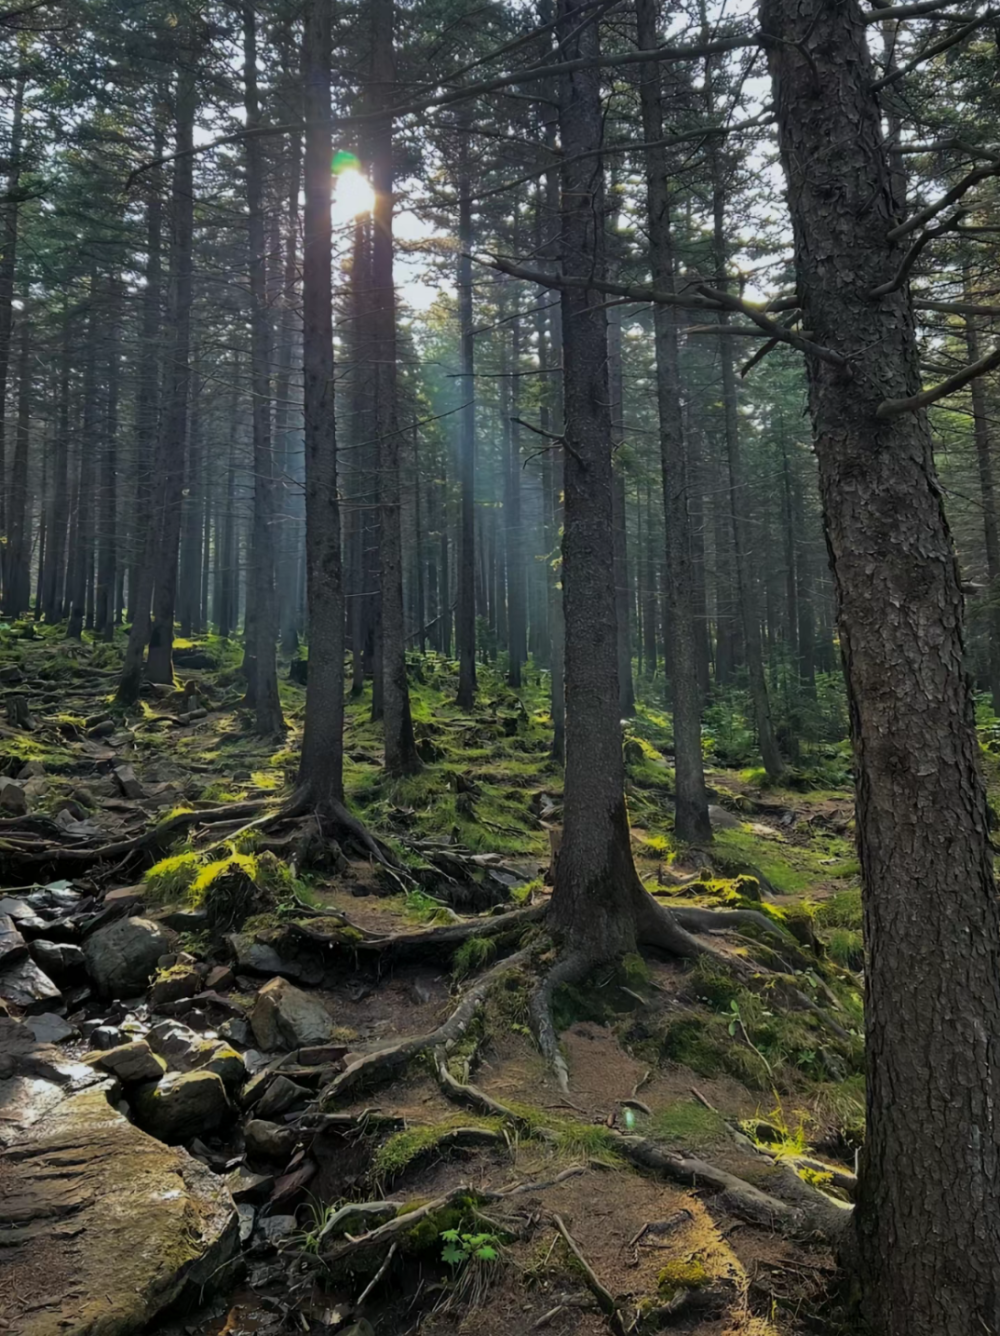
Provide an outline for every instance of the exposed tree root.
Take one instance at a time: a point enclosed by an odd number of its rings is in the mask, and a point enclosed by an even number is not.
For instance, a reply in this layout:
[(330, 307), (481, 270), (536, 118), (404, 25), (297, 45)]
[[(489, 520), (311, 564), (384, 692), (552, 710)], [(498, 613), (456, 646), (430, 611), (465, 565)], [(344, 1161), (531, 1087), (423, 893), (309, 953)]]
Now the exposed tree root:
[(552, 1000), (557, 988), (583, 980), (597, 962), (583, 953), (575, 953), (560, 959), (532, 995), (530, 1009), (534, 1030), (541, 1052), (554, 1071), (561, 1090), (565, 1094), (569, 1093), (568, 1067), (560, 1049), (552, 1014)]
[(608, 1322), (609, 1329), (617, 1336), (625, 1336), (626, 1329), (620, 1313), (613, 1297), (600, 1281), (558, 1214), (553, 1214), (553, 1221), (568, 1248), (576, 1260), (582, 1271), (586, 1282)]
[(415, 1058), (426, 1052), (442, 1049), (446, 1052), (464, 1035), (488, 992), (498, 978), (511, 969), (527, 963), (534, 951), (534, 947), (524, 949), (500, 962), (482, 976), (468, 991), (446, 1021), (431, 1033), (401, 1041), (388, 1047), (363, 1055), (335, 1077), (320, 1093), (318, 1100), (321, 1107), (340, 1097), (348, 1090), (386, 1080)]
[[(394, 934), (384, 937), (367, 936), (367, 940), (352, 943), (352, 948), (362, 951), (370, 951), (394, 960), (418, 958), (450, 957), (459, 946), (473, 938), (488, 940), (518, 933), (524, 928), (542, 920), (549, 905), (544, 901), (539, 904), (500, 915), (488, 917), (478, 917), (448, 926)], [(339, 944), (331, 935), (300, 924), (296, 930), (318, 943)]]

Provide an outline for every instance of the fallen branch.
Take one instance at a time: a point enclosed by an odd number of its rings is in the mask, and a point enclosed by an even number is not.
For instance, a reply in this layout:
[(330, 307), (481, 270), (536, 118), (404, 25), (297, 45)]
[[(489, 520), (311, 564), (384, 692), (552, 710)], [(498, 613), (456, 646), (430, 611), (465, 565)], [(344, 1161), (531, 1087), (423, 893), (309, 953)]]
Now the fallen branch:
[(553, 1214), (553, 1220), (566, 1245), (582, 1270), (588, 1287), (594, 1295), (602, 1311), (608, 1320), (608, 1325), (617, 1336), (625, 1336), (625, 1327), (613, 1297), (603, 1285), (587, 1261), (575, 1240), (571, 1236), (562, 1219), (558, 1214)]

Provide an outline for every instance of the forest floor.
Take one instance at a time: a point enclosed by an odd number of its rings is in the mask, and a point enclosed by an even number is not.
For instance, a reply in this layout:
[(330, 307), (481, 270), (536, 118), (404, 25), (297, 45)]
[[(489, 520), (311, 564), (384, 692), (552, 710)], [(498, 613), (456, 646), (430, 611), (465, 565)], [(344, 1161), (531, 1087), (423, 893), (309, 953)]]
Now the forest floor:
[[(245, 1265), (237, 1289), (213, 1296), (198, 1314), (158, 1319), (155, 1332), (215, 1335), (293, 1330), (368, 1335), (481, 1332), (493, 1336), (669, 1330), (709, 1335), (857, 1331), (840, 1307), (839, 1275), (828, 1248), (749, 1213), (699, 1162), (764, 1189), (786, 1167), (846, 1203), (864, 1127), (860, 891), (848, 787), (763, 789), (758, 773), (710, 765), (715, 841), (706, 851), (673, 841), (669, 718), (647, 705), (628, 723), (625, 742), (634, 855), (645, 885), (666, 904), (757, 909), (778, 928), (777, 939), (745, 927), (711, 936), (733, 965), (638, 957), (556, 997), (556, 1020), (571, 1079), (567, 1097), (538, 1052), (529, 1023), (530, 971), (503, 958), (547, 946), (535, 924), (445, 950), (431, 930), (545, 903), (552, 832), (559, 830), (561, 774), (551, 761), (542, 674), (515, 693), (484, 667), (476, 711), (464, 716), (454, 705), (454, 666), (430, 655), (410, 668), (415, 726), (426, 769), (411, 780), (386, 779), (368, 690), (348, 704), (345, 777), (349, 806), (392, 856), (387, 869), (359, 846), (338, 849), (308, 820), (269, 820), (292, 791), (305, 692), (281, 673), (287, 737), (259, 741), (242, 706), (237, 648), (213, 638), (178, 644), (177, 686), (152, 689), (129, 716), (111, 704), (121, 646), (76, 644), (25, 624), (0, 629), (0, 684), (10, 710), (0, 733), (0, 895), (23, 897), (46, 885), (82, 897), (81, 935), (125, 912), (167, 925), (180, 935), (145, 995), (110, 998), (71, 978), (55, 1001), (23, 1004), (67, 1015), (66, 1054), (142, 1038), (165, 1015), (241, 1055), (227, 1118), (183, 1143), (212, 1169), (238, 1179)], [(275, 976), (293, 981), (328, 1018), (322, 1042), (293, 1016), (270, 1052), (262, 1052), (259, 992)], [(494, 983), (438, 1065), (430, 1044), (393, 1062), (356, 1062), (437, 1028), (490, 970)], [(657, 1168), (636, 1166), (648, 1150), (663, 1152)], [(361, 1211), (336, 1213), (349, 1203), (380, 1203)]]

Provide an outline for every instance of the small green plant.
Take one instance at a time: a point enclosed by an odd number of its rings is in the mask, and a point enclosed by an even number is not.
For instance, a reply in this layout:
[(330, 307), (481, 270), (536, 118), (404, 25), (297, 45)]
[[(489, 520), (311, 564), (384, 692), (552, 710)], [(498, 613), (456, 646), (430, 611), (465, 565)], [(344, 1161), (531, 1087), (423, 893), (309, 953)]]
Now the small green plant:
[(489, 1233), (463, 1233), (456, 1229), (443, 1230), (440, 1236), (443, 1243), (442, 1258), (454, 1271), (471, 1261), (486, 1263), (495, 1262), (498, 1258), (498, 1247), (499, 1241), (496, 1235)]

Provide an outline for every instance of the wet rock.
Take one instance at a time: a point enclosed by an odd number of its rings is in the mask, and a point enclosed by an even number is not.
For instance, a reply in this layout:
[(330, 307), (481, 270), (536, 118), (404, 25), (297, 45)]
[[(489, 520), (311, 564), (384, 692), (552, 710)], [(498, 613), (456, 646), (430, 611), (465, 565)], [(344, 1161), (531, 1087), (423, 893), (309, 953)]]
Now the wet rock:
[(166, 1061), (154, 1054), (145, 1040), (137, 1040), (97, 1054), (89, 1055), (84, 1059), (115, 1075), (125, 1086), (160, 1080), (167, 1070)]
[(126, 910), (143, 904), (145, 889), (141, 884), (136, 886), (124, 887), (107, 892), (104, 898), (105, 907), (117, 907)]
[(246, 1070), (243, 1058), (228, 1044), (220, 1040), (204, 1038), (178, 1021), (166, 1020), (152, 1027), (148, 1035), (149, 1044), (155, 1052), (163, 1056), (171, 1069), (183, 1072), (205, 1070), (216, 1074), (221, 1078), (227, 1090), (236, 1090), (246, 1080)]
[(207, 975), (205, 982), (205, 987), (210, 990), (223, 991), (233, 988), (235, 984), (235, 976), (229, 967), (220, 965), (212, 968)]
[(27, 814), (28, 808), (27, 798), (22, 784), (7, 777), (0, 777), (0, 811), (9, 816), (19, 816)]
[(298, 1062), (303, 1066), (327, 1066), (334, 1065), (342, 1061), (348, 1050), (346, 1045), (321, 1045), (301, 1048), (298, 1053)]
[(240, 1244), (246, 1244), (252, 1236), (257, 1212), (253, 1205), (244, 1202), (236, 1204), (239, 1219)]
[(302, 991), (283, 978), (273, 978), (258, 993), (250, 1017), (250, 1021), (257, 1041), (264, 1050), (283, 1048), (292, 1049), (322, 1043), (328, 1039), (332, 1026), (332, 1017), (325, 1004), (318, 998)]
[[(28, 1129), (67, 1096), (96, 1085), (112, 1086), (110, 1078), (86, 1065), (68, 1059), (56, 1048), (36, 1038), (29, 1024), (6, 1017), (0, 1017), (0, 1147), (9, 1146), (25, 1135)], [(0, 1175), (0, 1199), (3, 1191), (2, 1179)]]
[(31, 943), (31, 954), (36, 963), (51, 976), (58, 980), (77, 978), (84, 973), (86, 966), (82, 949), (73, 944), (37, 939)]
[(297, 1140), (297, 1134), (292, 1128), (263, 1120), (251, 1119), (244, 1128), (245, 1143), (248, 1154), (275, 1160), (287, 1160), (294, 1150)]
[(286, 1077), (278, 1075), (270, 1084), (256, 1104), (254, 1115), (260, 1119), (271, 1121), (297, 1104), (303, 1104), (313, 1097), (309, 1090)]
[(61, 1099), (9, 1155), (0, 1189), (0, 1228), (4, 1241), (4, 1314), (7, 1330), (20, 1336), (108, 1336), (143, 1330), (161, 1311), (190, 1292), (196, 1299), (202, 1287), (218, 1288), (229, 1280), (227, 1262), (238, 1253), (238, 1217), (229, 1193), (217, 1177), (182, 1150), (162, 1146), (113, 1110), (103, 1090), (93, 1089)]
[(155, 1010), (162, 1004), (176, 1001), (182, 998), (190, 997), (201, 990), (202, 978), (198, 969), (192, 965), (179, 964), (171, 966), (154, 980), (149, 992), (149, 1003), (151, 1008)]
[(257, 1174), (242, 1165), (226, 1177), (226, 1184), (236, 1203), (263, 1203), (269, 1197), (275, 1182), (274, 1176), (270, 1174)]
[(5, 897), (0, 900), (0, 914), (7, 915), (13, 919), (19, 931), (23, 933), (31, 933), (44, 932), (47, 923), (43, 920), (26, 900), (13, 897)]
[(11, 964), (24, 957), (28, 954), (26, 942), (17, 928), (13, 919), (8, 915), (0, 915), (0, 967)]
[(208, 926), (208, 915), (206, 910), (198, 910), (175, 910), (162, 914), (158, 920), (166, 926), (179, 932), (199, 932)]
[(251, 1046), (254, 1041), (251, 1027), (246, 1020), (234, 1017), (227, 1020), (219, 1027), (219, 1033), (232, 1043), (245, 1048)]
[(276, 1215), (262, 1218), (258, 1221), (257, 1230), (260, 1237), (267, 1243), (272, 1245), (296, 1232), (298, 1226), (294, 1215)]
[(126, 996), (144, 989), (159, 957), (173, 946), (174, 934), (162, 925), (142, 918), (124, 918), (102, 927), (86, 938), (83, 948), (89, 971), (99, 991), (108, 996)]
[(44, 1012), (34, 1016), (28, 1017), (25, 1022), (26, 1028), (30, 1030), (36, 1041), (40, 1044), (59, 1044), (78, 1034), (75, 1026), (56, 1013)]
[(0, 999), (29, 1013), (34, 1013), (51, 1010), (53, 1003), (61, 1002), (61, 993), (55, 983), (30, 958), (26, 957), (0, 969)]
[(322, 980), (325, 971), (318, 959), (308, 950), (297, 952), (289, 949), (286, 933), (268, 934), (277, 940), (268, 940), (264, 933), (232, 933), (226, 939), (235, 957), (237, 969), (270, 976), (277, 975), (310, 985), (318, 985)]
[(113, 770), (114, 778), (122, 794), (126, 798), (133, 800), (141, 799), (144, 795), (143, 789), (137, 778), (133, 769), (130, 765), (120, 765)]
[(209, 1058), (204, 1064), (204, 1070), (215, 1072), (222, 1080), (230, 1095), (238, 1090), (246, 1078), (246, 1069), (242, 1058), (235, 1050), (225, 1043), (216, 1043)]
[(194, 1052), (201, 1039), (197, 1033), (177, 1020), (164, 1020), (151, 1027), (147, 1037), (152, 1049), (166, 1058), (170, 1067), (181, 1070), (188, 1070), (188, 1055)]
[(138, 1087), (132, 1098), (137, 1123), (154, 1136), (168, 1143), (177, 1143), (201, 1133), (212, 1131), (222, 1125), (229, 1117), (230, 1105), (222, 1080), (215, 1072), (196, 1071), (187, 1073), (172, 1073), (157, 1083)]
[(102, 1024), (93, 1029), (86, 1037), (95, 1050), (107, 1051), (120, 1046), (127, 1041), (123, 1030), (114, 1025)]

